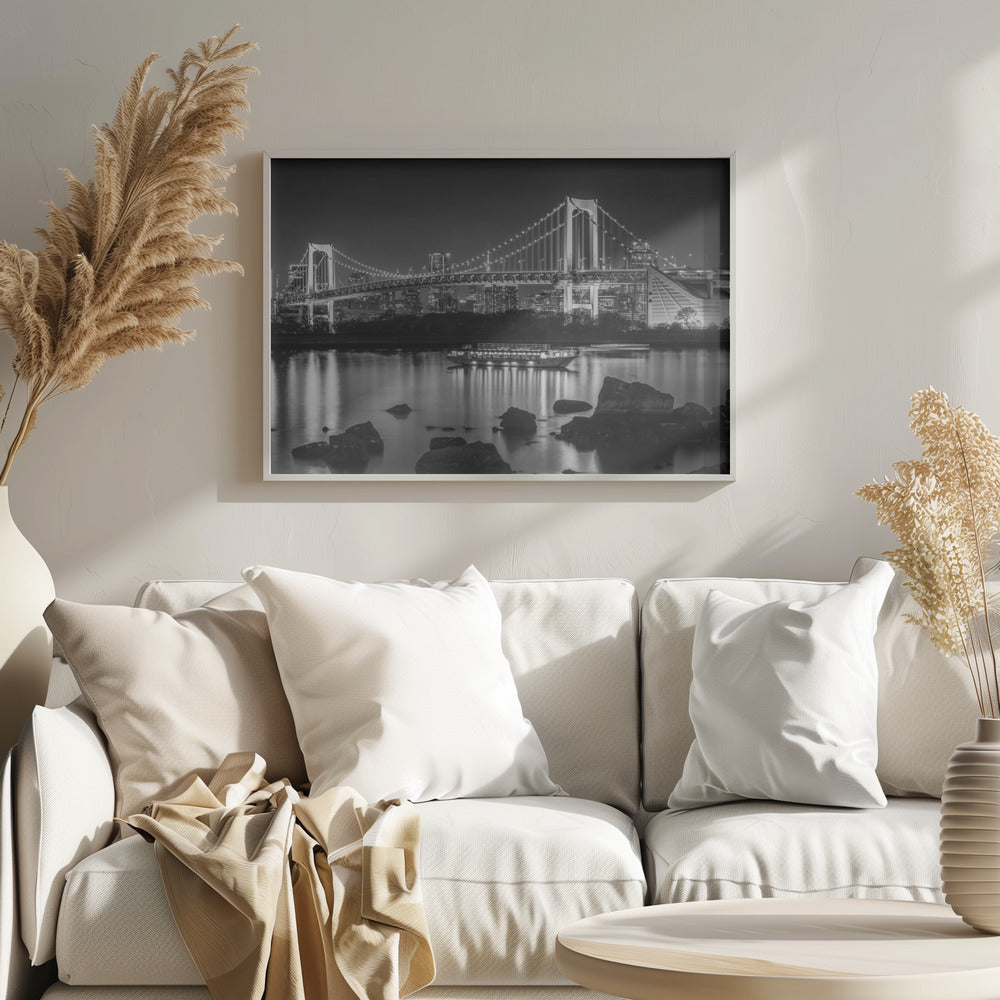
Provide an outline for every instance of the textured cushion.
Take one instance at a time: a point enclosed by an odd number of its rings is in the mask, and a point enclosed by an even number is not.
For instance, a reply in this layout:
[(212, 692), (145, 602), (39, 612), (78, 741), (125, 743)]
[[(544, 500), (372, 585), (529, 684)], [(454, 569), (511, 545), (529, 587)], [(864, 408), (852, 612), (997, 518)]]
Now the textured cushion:
[[(890, 795), (920, 794), (940, 797), (948, 761), (957, 744), (972, 739), (979, 713), (967, 664), (963, 657), (943, 655), (931, 642), (925, 630), (903, 618), (905, 614), (919, 615), (920, 610), (904, 584), (905, 577), (897, 570), (881, 610), (874, 644), (879, 668), (878, 721), (879, 758), (877, 772), (885, 790)], [(855, 579), (883, 561), (865, 558), (857, 560), (851, 579)]]
[[(134, 607), (161, 612), (174, 615), (197, 608), (235, 590), (246, 586), (241, 579), (231, 580), (189, 580), (153, 580), (144, 582), (140, 587), (134, 600)], [(259, 611), (264, 609), (251, 590), (250, 600)]]
[(246, 571), (245, 577), (264, 605), (280, 674), (291, 709), (314, 796), (340, 785), (348, 785), (368, 800), (397, 799), (422, 800), (559, 793), (549, 778), (546, 756), (535, 731), (523, 714), (513, 676), (501, 644), (501, 614), (490, 586), (473, 566), (444, 588), (408, 583), (350, 583), (304, 573), (259, 566)]
[(116, 813), (123, 818), (141, 810), (149, 801), (169, 795), (178, 781), (195, 770), (208, 777), (231, 751), (258, 751), (268, 762), (270, 775), (301, 783), (306, 778), (292, 720), (274, 660), (265, 617), (248, 587), (241, 587), (201, 607), (175, 616), (141, 609), (75, 604), (57, 599), (46, 612), (46, 620), (66, 654), (107, 739), (116, 779)]
[(758, 605), (713, 590), (709, 593), (695, 629), (689, 709), (696, 736), (687, 756), (682, 776), (669, 799), (670, 808), (692, 808), (741, 798), (767, 799), (841, 807), (883, 807), (886, 800), (874, 771), (877, 759), (876, 724), (877, 669), (873, 641), (879, 611), (893, 575), (889, 567), (880, 563), (862, 578), (816, 601), (779, 601)]
[(639, 782), (638, 606), (633, 585), (621, 579), (493, 582), (492, 586), (502, 614), (503, 648), (511, 664), (524, 714), (532, 721), (548, 757), (550, 778), (572, 796), (608, 803), (634, 816), (639, 806)]
[[(618, 579), (525, 580), (491, 582), (502, 615), (502, 645), (512, 669), (524, 713), (536, 729), (548, 758), (550, 778), (573, 796), (605, 802), (634, 816), (639, 805), (638, 606), (632, 583)], [(239, 584), (223, 581), (180, 581), (158, 580), (145, 583), (135, 599), (138, 606), (174, 614), (206, 602)], [(573, 712), (565, 711), (568, 692), (572, 693)]]
[(754, 604), (793, 600), (814, 601), (834, 592), (838, 585), (795, 581), (718, 578), (658, 580), (647, 596), (642, 610), (641, 635), (643, 800), (646, 808), (653, 812), (666, 808), (669, 796), (681, 776), (685, 759), (695, 735), (689, 716), (688, 695), (692, 677), (692, 654), (695, 627), (709, 592), (713, 589)]
[(34, 965), (39, 965), (54, 957), (57, 916), (66, 873), (83, 858), (107, 844), (113, 836), (114, 785), (104, 741), (89, 710), (81, 702), (55, 709), (36, 707), (22, 735), (17, 762), (16, 787), (16, 830), (19, 877), (18, 883), (22, 938)]
[[(516, 798), (436, 801), (421, 804), (421, 876), (428, 924), (438, 972), (435, 985), (564, 983), (553, 964), (554, 935), (565, 924), (599, 912), (642, 905), (645, 886), (636, 833), (626, 816), (603, 804), (562, 797), (524, 797)], [(136, 836), (116, 843), (81, 863), (69, 874), (59, 920), (57, 951), (61, 980), (76, 984), (194, 984), (201, 981), (172, 921), (151, 845)]]
[(729, 803), (696, 810), (660, 813), (649, 822), (644, 835), (648, 876), (653, 904), (697, 900), (800, 896), (805, 895), (943, 902), (938, 856), (939, 802), (931, 799), (890, 799), (886, 809), (843, 810), (761, 801)]

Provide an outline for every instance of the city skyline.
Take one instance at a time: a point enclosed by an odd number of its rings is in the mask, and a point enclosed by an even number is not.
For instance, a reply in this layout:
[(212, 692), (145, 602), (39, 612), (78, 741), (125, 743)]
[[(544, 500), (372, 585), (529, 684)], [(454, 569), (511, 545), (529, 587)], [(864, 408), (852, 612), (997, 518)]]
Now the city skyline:
[(330, 243), (365, 265), (404, 272), (442, 269), (441, 257), (435, 267), (433, 254), (446, 255), (456, 263), (489, 249), (530, 224), (568, 196), (593, 199), (639, 237), (683, 267), (719, 270), (728, 268), (728, 159), (409, 159), (289, 158), (271, 160), (271, 271), (280, 288), (291, 265), (298, 263), (309, 243)]

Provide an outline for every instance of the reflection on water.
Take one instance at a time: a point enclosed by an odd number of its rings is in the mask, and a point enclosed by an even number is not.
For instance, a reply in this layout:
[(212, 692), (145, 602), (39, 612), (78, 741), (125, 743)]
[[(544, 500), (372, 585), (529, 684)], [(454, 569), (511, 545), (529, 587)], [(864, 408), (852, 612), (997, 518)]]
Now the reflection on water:
[[(611, 376), (628, 382), (641, 381), (674, 395), (676, 407), (691, 401), (710, 409), (723, 402), (729, 382), (729, 350), (700, 348), (654, 349), (648, 354), (619, 357), (584, 353), (565, 370), (451, 368), (445, 351), (344, 352), (321, 350), (274, 353), (271, 364), (271, 471), (280, 474), (329, 474), (326, 464), (294, 459), (290, 449), (308, 442), (319, 441), (354, 424), (371, 421), (385, 442), (384, 453), (368, 462), (366, 474), (410, 474), (433, 436), (449, 435), (492, 443), (516, 473), (557, 474), (568, 468), (584, 474), (603, 472), (597, 452), (583, 452), (550, 436), (572, 417), (553, 414), (552, 403), (561, 398), (584, 400), (595, 406), (605, 377)], [(669, 471), (681, 475), (720, 462), (717, 441), (680, 446)], [(512, 405), (536, 414), (539, 434), (528, 442), (498, 432), (499, 416)], [(405, 418), (396, 417), (385, 411), (403, 402), (413, 409)]]

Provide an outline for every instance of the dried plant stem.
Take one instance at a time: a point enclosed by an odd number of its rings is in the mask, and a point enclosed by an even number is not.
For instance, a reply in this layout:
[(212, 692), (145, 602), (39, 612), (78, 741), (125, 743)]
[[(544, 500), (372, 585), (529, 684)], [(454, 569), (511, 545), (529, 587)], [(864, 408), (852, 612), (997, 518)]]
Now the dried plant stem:
[[(986, 710), (985, 704), (983, 698), (983, 685), (978, 672), (978, 660), (975, 656), (970, 656), (968, 644), (963, 635), (962, 641), (964, 657), (972, 679), (979, 709), (981, 715), (985, 716)], [(976, 663), (976, 668), (972, 665)]]
[[(954, 414), (952, 412), (952, 423), (962, 463), (975, 545), (976, 563), (978, 568), (984, 619), (984, 627), (989, 645), (993, 671), (994, 689), (1000, 702), (1000, 678), (998, 678), (997, 659), (991, 632), (989, 604), (987, 596), (987, 587), (983, 556), (983, 549), (979, 528), (977, 508), (969, 469), (968, 458), (961, 432)], [(983, 655), (983, 665), (986, 666), (984, 650)], [(991, 712), (993, 712), (991, 694)], [(982, 641), (980, 637), (980, 646), (982, 649)]]
[(994, 711), (993, 694), (989, 682), (989, 672), (986, 660), (985, 650), (977, 623), (970, 623), (969, 632), (973, 648), (973, 654), (977, 669), (982, 672), (984, 686), (987, 696), (989, 709), (992, 717)]
[[(950, 608), (956, 624), (966, 664), (972, 677), (980, 713), (985, 716), (988, 702), (990, 714), (994, 713), (992, 692), (991, 694), (984, 658), (981, 654), (982, 645), (975, 628), (970, 627), (962, 620), (962, 616), (954, 601), (951, 601)], [(946, 571), (948, 574), (951, 594), (966, 590), (964, 581), (955, 579), (953, 570), (949, 567)], [(978, 644), (980, 652), (976, 650)]]
[(4, 428), (6, 424), (15, 393), (19, 382), (19, 376), (15, 375), (15, 379), (7, 400), (7, 404), (5, 408), (4, 415), (0, 423), (0, 435), (2, 435)]
[(3, 466), (0, 470), (0, 487), (5, 485), (15, 455), (25, 441), (33, 426), (36, 418), (38, 408), (43, 400), (44, 392), (35, 386), (29, 394), (22, 419)]

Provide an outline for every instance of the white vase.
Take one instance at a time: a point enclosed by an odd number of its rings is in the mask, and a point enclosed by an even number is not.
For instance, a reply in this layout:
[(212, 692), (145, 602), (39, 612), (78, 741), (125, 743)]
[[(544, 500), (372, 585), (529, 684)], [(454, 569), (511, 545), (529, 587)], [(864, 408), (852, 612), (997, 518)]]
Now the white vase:
[(15, 743), (34, 705), (44, 703), (52, 662), (51, 636), (41, 616), (54, 597), (53, 580), (45, 562), (19, 531), (11, 516), (7, 486), (0, 486), (0, 760)]
[(979, 718), (977, 725), (976, 740), (958, 745), (949, 761), (943, 789), (941, 813), (941, 854), (942, 880), (946, 901), (965, 922), (982, 931), (1000, 934), (1000, 719)]

